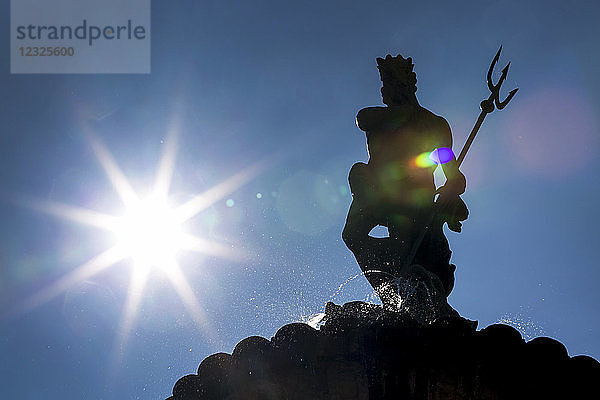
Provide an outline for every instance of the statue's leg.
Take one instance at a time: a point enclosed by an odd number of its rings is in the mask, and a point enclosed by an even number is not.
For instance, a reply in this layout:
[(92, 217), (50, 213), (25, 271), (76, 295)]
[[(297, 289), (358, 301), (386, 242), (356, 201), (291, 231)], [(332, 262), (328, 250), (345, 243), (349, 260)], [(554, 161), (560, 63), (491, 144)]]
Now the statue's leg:
[(355, 163), (351, 169), (348, 178), (353, 198), (342, 234), (342, 237), (348, 248), (354, 253), (360, 252), (362, 247), (366, 245), (366, 240), (370, 231), (376, 224), (371, 214), (372, 208), (369, 203), (369, 178), (370, 174), (368, 165), (363, 163)]
[(446, 296), (448, 296), (452, 290), (454, 285), (454, 272), (456, 268), (454, 265), (450, 264), (451, 252), (448, 241), (443, 231), (443, 220), (436, 216), (415, 257), (415, 262), (423, 266), (428, 270), (436, 274), (443, 284)]
[(376, 238), (369, 236), (370, 231), (379, 223), (374, 215), (370, 212), (368, 208), (364, 207), (359, 199), (355, 198), (351, 204), (342, 235), (342, 237), (347, 246), (353, 253), (360, 267), (370, 284), (376, 289), (381, 285), (388, 282), (392, 277), (389, 270), (389, 262), (385, 263), (389, 258), (389, 238)]
[(399, 242), (391, 237), (385, 238), (376, 238), (369, 236), (370, 231), (377, 225), (382, 225), (390, 228), (389, 212), (394, 208), (389, 204), (383, 204), (373, 178), (375, 173), (370, 165), (362, 163), (356, 163), (352, 168), (349, 175), (349, 183), (354, 197), (350, 207), (342, 235), (344, 241), (348, 247), (354, 254), (358, 263), (370, 284), (377, 290), (384, 285), (386, 286), (396, 278), (396, 268), (398, 264)]
[(379, 206), (376, 201), (370, 177), (371, 176), (369, 166), (363, 163), (357, 163), (351, 168), (349, 180), (353, 196), (353, 200), (348, 213), (342, 235), (344, 242), (353, 253), (360, 267), (370, 284), (376, 289), (393, 278), (389, 270), (391, 258), (389, 254), (390, 242), (389, 238), (376, 238), (369, 236), (370, 231), (376, 226), (382, 223), (378, 215)]

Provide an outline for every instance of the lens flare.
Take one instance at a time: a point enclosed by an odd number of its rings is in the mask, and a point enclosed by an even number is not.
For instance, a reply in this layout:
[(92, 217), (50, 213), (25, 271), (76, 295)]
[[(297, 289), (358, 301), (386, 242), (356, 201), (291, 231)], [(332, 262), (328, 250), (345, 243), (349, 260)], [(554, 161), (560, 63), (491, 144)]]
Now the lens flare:
[(435, 164), (444, 164), (454, 159), (454, 154), (451, 148), (443, 147), (436, 149), (428, 155), (431, 162)]
[(597, 165), (598, 153), (600, 121), (597, 116), (597, 108), (594, 103), (588, 96), (585, 88), (556, 86), (552, 85), (529, 90), (531, 94), (520, 99), (519, 106), (510, 112), (501, 129), (507, 134), (502, 136), (508, 147), (507, 155), (510, 159), (511, 166), (518, 174), (552, 180), (561, 180)]
[(432, 153), (428, 152), (425, 152), (420, 154), (415, 158), (413, 162), (415, 167), (422, 168), (426, 168), (434, 166), (435, 164), (431, 159), (430, 154)]

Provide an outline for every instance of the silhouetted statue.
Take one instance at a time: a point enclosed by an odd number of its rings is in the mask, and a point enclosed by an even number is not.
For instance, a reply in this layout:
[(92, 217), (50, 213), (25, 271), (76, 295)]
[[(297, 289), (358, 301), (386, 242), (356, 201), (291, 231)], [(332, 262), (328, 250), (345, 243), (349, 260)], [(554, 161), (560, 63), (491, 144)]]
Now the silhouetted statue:
[[(349, 181), (353, 197), (342, 236), (368, 280), (385, 302), (380, 289), (410, 265), (418, 264), (441, 279), (445, 296), (451, 292), (454, 281), (454, 265), (449, 264), (451, 252), (441, 226), (446, 222), (451, 230), (461, 232), (461, 222), (467, 218), (468, 210), (459, 196), (465, 191), (466, 181), (453, 154), (451, 160), (441, 165), (447, 180), (446, 184), (438, 189), (439, 199), (434, 203), (436, 192), (433, 173), (437, 165), (433, 163), (423, 163), (423, 158), (437, 148), (452, 148), (452, 135), (449, 125), (445, 119), (420, 106), (416, 97), (416, 79), (411, 58), (387, 55), (385, 59), (376, 58), (383, 86), (381, 92), (385, 107), (370, 107), (360, 110), (356, 118), (357, 126), (366, 133), (369, 163), (356, 163), (350, 171)], [(389, 234), (388, 238), (374, 238), (368, 234), (377, 225), (388, 227)]]

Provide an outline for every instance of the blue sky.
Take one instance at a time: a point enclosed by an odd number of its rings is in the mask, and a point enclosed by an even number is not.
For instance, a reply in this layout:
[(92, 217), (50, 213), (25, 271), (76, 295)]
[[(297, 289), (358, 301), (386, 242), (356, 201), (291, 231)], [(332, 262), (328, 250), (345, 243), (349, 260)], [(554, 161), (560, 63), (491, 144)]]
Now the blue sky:
[[(500, 43), (504, 46), (501, 63), (513, 60), (504, 89), (521, 88), (507, 109), (489, 115), (462, 167), (468, 182), (464, 198), (471, 212), (461, 235), (448, 232), (458, 279), (449, 301), (463, 315), (485, 326), (503, 320), (521, 328), (527, 337), (542, 335), (562, 340), (571, 355), (586, 354), (600, 358), (600, 339), (597, 207), (600, 82), (598, 4), (592, 1), (418, 2), (216, 2), (198, 1), (152, 2), (152, 73), (148, 75), (10, 75), (8, 1), (3, 1), (0, 19), (5, 33), (0, 41), (0, 118), (3, 127), (0, 137), (0, 341), (2, 397), (81, 399), (153, 399), (167, 397), (177, 378), (195, 371), (201, 359), (216, 351), (230, 352), (238, 341), (249, 335), (272, 336), (280, 326), (321, 311), (327, 301), (365, 300), (372, 292), (362, 276), (349, 281), (338, 293), (338, 287), (360, 271), (340, 236), (350, 199), (346, 177), (353, 163), (367, 158), (364, 134), (354, 125), (355, 112), (366, 106), (381, 104), (375, 57), (399, 53), (414, 58), (420, 104), (449, 120), (458, 152), (478, 114), (478, 103), (488, 95), (484, 81), (487, 68)], [(39, 212), (23, 204), (23, 198), (63, 203), (109, 213), (120, 211), (120, 200), (93, 153), (87, 131), (102, 141), (137, 191), (147, 191), (173, 126), (177, 126), (179, 144), (169, 199), (178, 205), (258, 162), (264, 162), (259, 174), (186, 222), (193, 234), (242, 250), (248, 257), (236, 261), (195, 253), (182, 253), (178, 263), (209, 321), (199, 327), (165, 275), (153, 270), (144, 291), (131, 334), (121, 352), (114, 351), (128, 292), (130, 263), (125, 260), (79, 283), (32, 310), (15, 314), (13, 309), (108, 247), (114, 238), (106, 232)]]

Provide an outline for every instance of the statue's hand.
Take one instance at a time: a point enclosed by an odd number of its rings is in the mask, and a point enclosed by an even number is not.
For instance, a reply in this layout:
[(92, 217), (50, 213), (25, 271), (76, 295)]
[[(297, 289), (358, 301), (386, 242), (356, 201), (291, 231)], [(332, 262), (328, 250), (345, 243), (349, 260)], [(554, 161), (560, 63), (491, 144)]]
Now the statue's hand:
[(458, 194), (449, 188), (444, 189), (446, 185), (438, 190), (439, 196), (436, 202), (436, 211), (443, 221), (447, 222), (449, 229), (455, 232), (461, 232), (462, 226), (461, 221), (468, 219), (468, 210), (465, 204)]
[(441, 195), (448, 197), (452, 197), (461, 195), (464, 191), (464, 183), (460, 182), (457, 178), (456, 180), (452, 180), (448, 181), (442, 186), (437, 189), (435, 193)]

